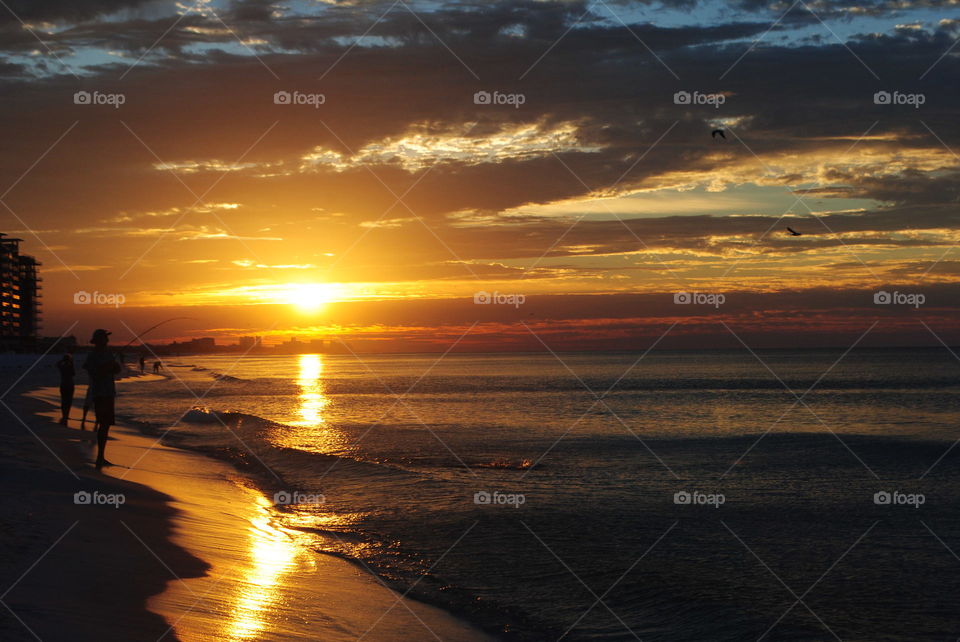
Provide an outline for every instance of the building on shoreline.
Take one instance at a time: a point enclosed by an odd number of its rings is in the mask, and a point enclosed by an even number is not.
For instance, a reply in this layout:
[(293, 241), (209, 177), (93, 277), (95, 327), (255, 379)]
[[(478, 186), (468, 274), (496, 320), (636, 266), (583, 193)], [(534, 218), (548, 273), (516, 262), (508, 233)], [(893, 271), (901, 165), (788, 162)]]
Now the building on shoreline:
[(0, 232), (0, 350), (32, 350), (36, 345), (40, 327), (41, 307), (41, 279), (37, 269), (41, 264), (34, 257), (20, 254), (19, 245), (22, 239), (10, 238)]
[(308, 354), (343, 354), (353, 352), (346, 344), (328, 339), (310, 339), (302, 341), (294, 337), (277, 344), (265, 344), (262, 336), (240, 336), (235, 344), (220, 344), (212, 337), (195, 338), (185, 341), (174, 341), (164, 344), (146, 344), (144, 350), (152, 354), (161, 355), (212, 354), (285, 355)]
[(262, 337), (258, 336), (241, 336), (238, 340), (238, 346), (240, 350), (248, 352), (261, 348), (263, 344)]

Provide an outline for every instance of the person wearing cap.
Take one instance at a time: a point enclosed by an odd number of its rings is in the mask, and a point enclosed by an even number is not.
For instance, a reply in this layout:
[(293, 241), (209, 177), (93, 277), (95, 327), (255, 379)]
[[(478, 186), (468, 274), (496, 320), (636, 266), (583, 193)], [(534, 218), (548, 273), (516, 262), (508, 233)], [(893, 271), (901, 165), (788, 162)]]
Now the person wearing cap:
[(116, 391), (114, 376), (122, 370), (114, 354), (107, 347), (111, 333), (103, 329), (96, 329), (90, 341), (95, 346), (89, 353), (82, 367), (88, 372), (90, 396), (92, 397), (95, 415), (98, 446), (96, 466), (99, 470), (106, 462), (105, 451), (109, 428), (114, 422), (115, 401)]

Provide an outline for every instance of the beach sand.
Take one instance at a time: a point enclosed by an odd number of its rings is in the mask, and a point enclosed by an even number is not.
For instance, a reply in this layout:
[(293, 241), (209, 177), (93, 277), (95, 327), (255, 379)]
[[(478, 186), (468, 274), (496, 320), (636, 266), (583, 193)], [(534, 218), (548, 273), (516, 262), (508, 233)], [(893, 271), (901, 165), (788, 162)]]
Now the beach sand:
[[(226, 463), (163, 445), (129, 427), (113, 427), (106, 457), (115, 465), (99, 473), (90, 465), (94, 446), (91, 431), (79, 431), (76, 419), (67, 429), (56, 424), (56, 389), (37, 389), (55, 380), (50, 356), (28, 371), (36, 356), (4, 356), (0, 368), (0, 400), (4, 405), (2, 464), (4, 488), (0, 525), (5, 543), (1, 554), (0, 639), (85, 640), (121, 639), (152, 640), (279, 640), (302, 639), (343, 640), (489, 640), (494, 639), (442, 610), (401, 596), (366, 570), (347, 561), (309, 550), (297, 533), (277, 527), (270, 500)], [(99, 493), (101, 502), (122, 493), (123, 505), (73, 503), (75, 492)]]

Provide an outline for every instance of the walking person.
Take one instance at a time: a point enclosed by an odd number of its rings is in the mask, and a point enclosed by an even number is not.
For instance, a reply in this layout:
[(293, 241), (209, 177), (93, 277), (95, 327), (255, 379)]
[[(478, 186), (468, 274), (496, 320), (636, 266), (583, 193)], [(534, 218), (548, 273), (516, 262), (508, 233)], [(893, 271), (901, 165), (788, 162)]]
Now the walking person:
[(96, 329), (90, 341), (95, 346), (88, 355), (83, 367), (89, 373), (89, 384), (95, 414), (98, 449), (96, 466), (99, 470), (106, 463), (105, 452), (109, 429), (114, 422), (116, 388), (115, 383), (115, 375), (121, 371), (121, 366), (116, 357), (108, 348), (110, 331), (102, 329)]
[(76, 373), (75, 368), (74, 361), (70, 353), (65, 353), (62, 357), (56, 364), (60, 377), (59, 385), (61, 405), (61, 415), (60, 424), (67, 427), (73, 399), (75, 387), (74, 378)]
[(145, 357), (142, 353), (139, 358), (139, 365), (140, 373), (144, 375), (145, 369), (145, 361), (146, 363)]

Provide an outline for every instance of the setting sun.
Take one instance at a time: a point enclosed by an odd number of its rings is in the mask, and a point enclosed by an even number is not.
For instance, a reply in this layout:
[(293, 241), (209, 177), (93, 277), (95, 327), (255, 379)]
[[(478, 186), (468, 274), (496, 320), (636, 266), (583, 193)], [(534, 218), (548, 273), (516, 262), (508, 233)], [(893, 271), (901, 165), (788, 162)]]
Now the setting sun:
[(341, 288), (339, 284), (327, 283), (299, 283), (286, 285), (278, 294), (278, 298), (284, 302), (292, 305), (305, 312), (315, 312), (321, 309), (327, 304), (338, 299), (341, 293)]

